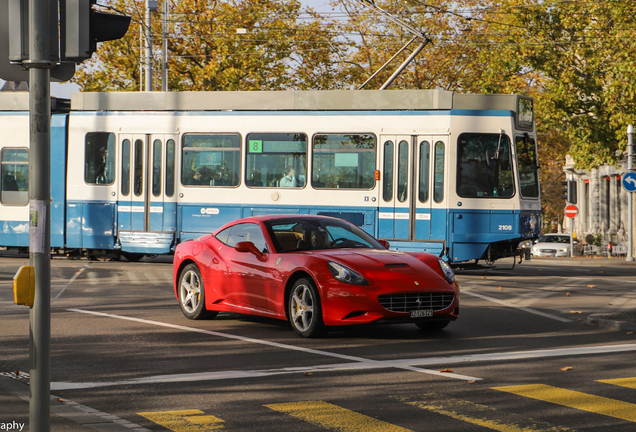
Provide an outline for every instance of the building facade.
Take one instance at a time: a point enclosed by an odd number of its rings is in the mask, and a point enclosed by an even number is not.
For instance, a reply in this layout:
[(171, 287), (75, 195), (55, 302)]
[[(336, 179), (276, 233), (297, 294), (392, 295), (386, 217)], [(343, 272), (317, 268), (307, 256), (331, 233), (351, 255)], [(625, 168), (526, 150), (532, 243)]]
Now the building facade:
[(576, 190), (578, 214), (574, 219), (565, 218), (563, 224), (563, 232), (575, 232), (576, 238), (587, 244), (592, 244), (595, 237), (599, 237), (603, 246), (610, 244), (620, 250), (627, 250), (629, 229), (636, 230), (636, 222), (629, 226), (628, 219), (629, 197), (630, 193), (623, 188), (621, 180), (627, 169), (627, 161), (626, 157), (615, 165), (603, 165), (591, 170), (583, 170), (575, 169), (574, 161), (567, 155), (564, 170), (567, 178), (576, 182)]

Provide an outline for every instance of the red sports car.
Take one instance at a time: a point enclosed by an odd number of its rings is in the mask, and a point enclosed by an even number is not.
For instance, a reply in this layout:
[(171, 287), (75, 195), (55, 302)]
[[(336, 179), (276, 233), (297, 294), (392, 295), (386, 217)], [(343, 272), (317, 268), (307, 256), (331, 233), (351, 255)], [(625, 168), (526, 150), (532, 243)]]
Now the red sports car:
[(179, 244), (175, 252), (173, 271), (176, 295), (183, 313), (189, 319), (213, 318), (221, 311), (265, 316), (289, 321), (298, 335), (309, 338), (323, 333), (327, 327), (385, 321), (412, 322), (422, 329), (442, 329), (459, 315), (459, 288), (452, 270), (445, 261), (431, 254), (388, 250), (387, 241), (379, 241), (349, 222), (332, 217), (301, 215), (277, 215), (241, 219), (226, 225), (213, 234)]

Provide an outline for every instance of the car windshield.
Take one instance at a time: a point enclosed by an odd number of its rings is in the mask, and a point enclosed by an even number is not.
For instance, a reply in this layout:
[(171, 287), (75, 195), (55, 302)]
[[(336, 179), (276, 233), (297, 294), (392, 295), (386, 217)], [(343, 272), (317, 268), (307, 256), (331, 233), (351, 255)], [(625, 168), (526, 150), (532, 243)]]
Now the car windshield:
[(570, 240), (569, 236), (544, 236), (538, 241), (541, 243), (558, 243), (569, 244)]
[(284, 252), (318, 250), (345, 248), (371, 248), (384, 249), (375, 239), (359, 228), (347, 222), (336, 219), (286, 219), (264, 222), (278, 252)]

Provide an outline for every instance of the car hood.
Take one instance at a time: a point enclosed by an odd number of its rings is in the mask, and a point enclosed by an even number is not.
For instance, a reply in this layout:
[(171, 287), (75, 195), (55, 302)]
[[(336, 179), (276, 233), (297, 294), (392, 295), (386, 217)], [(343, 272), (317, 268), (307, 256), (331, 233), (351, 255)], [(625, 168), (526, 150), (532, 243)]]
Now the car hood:
[(334, 261), (344, 265), (361, 274), (365, 279), (379, 281), (390, 280), (394, 281), (407, 280), (446, 281), (439, 274), (428, 265), (408, 254), (397, 251), (370, 249), (333, 249), (313, 252), (328, 261)]

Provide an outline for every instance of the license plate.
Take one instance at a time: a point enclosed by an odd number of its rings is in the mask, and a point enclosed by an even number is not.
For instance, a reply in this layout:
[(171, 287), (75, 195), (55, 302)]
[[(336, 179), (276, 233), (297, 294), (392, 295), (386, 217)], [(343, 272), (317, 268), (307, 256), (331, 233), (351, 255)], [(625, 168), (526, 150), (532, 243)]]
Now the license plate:
[(423, 310), (414, 310), (410, 311), (410, 318), (415, 318), (432, 317), (433, 315), (433, 310), (431, 309), (425, 309)]

